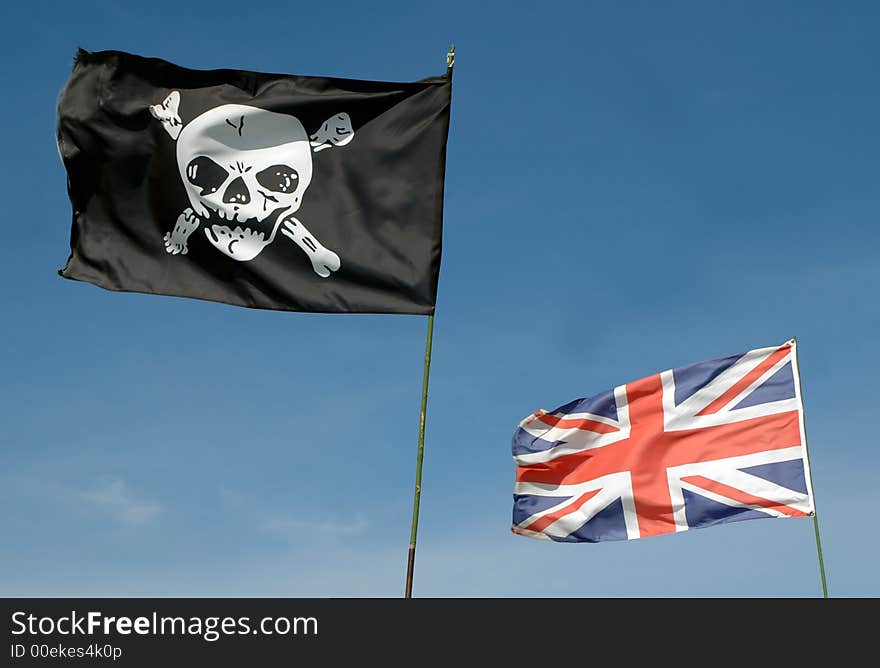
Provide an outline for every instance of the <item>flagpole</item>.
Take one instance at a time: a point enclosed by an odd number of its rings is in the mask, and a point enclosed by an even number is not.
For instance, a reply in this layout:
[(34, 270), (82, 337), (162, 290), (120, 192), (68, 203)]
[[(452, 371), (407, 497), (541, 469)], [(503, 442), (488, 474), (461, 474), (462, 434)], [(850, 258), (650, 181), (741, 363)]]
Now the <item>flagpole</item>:
[[(405, 598), (412, 599), (412, 592), (419, 513), (423, 464), (424, 450), (424, 439), (429, 379), (433, 335), (434, 315), (430, 314), (428, 318), (428, 324), (426, 342), (419, 428), (416, 469), (410, 544), (409, 544), (405, 591)], [(455, 44), (452, 44), (446, 56), (447, 73), (451, 73), (454, 63)]]
[(408, 558), (405, 594), (406, 599), (412, 598), (412, 591), (418, 524), (424, 449), (424, 438), (428, 392), (428, 388), (432, 346), (434, 318), (433, 314), (428, 317), (428, 324), (425, 356), (420, 418), (419, 425), (417, 458), (411, 533)]
[(815, 499), (814, 502), (814, 512), (813, 516), (816, 542), (821, 579), (823, 594), (823, 598), (828, 598), (828, 593), (823, 559), (817, 514), (815, 510)]
[[(813, 492), (813, 520), (819, 567), (823, 594), (823, 598), (828, 598), (827, 582), (826, 577), (819, 529), (817, 508), (816, 507), (815, 495)], [(797, 346), (797, 338), (793, 336), (792, 340), (795, 345), (796, 367), (797, 371), (798, 389), (801, 403), (802, 415), (804, 415), (803, 406), (803, 397), (799, 366), (797, 358), (798, 351)], [(804, 438), (804, 445), (807, 462), (810, 462), (809, 455), (808, 442), (805, 424), (805, 415), (803, 428)], [(812, 475), (810, 475), (810, 488), (812, 493)]]

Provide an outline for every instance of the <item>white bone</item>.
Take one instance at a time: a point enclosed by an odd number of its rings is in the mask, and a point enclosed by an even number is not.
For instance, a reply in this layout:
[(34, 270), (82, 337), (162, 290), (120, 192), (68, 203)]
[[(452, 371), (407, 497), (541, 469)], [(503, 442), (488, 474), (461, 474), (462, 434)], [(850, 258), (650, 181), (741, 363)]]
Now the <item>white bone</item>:
[(343, 146), (349, 143), (354, 137), (354, 132), (350, 118), (347, 113), (340, 113), (329, 118), (315, 133), (310, 136), (312, 149), (315, 153), (333, 146)]
[(189, 237), (197, 228), (201, 221), (195, 214), (191, 208), (187, 208), (179, 216), (173, 229), (164, 235), (164, 240), (166, 252), (176, 255), (178, 254), (185, 255), (188, 251), (187, 242)]
[(177, 140), (183, 126), (178, 111), (180, 100), (180, 95), (178, 91), (172, 91), (161, 104), (153, 105), (149, 107), (150, 113), (158, 120), (159, 120), (172, 139)]
[(310, 260), (314, 271), (323, 278), (329, 277), (333, 271), (337, 271), (341, 265), (340, 259), (337, 254), (326, 248), (305, 228), (300, 221), (293, 216), (289, 216), (284, 220), (282, 233), (296, 243), (306, 254)]

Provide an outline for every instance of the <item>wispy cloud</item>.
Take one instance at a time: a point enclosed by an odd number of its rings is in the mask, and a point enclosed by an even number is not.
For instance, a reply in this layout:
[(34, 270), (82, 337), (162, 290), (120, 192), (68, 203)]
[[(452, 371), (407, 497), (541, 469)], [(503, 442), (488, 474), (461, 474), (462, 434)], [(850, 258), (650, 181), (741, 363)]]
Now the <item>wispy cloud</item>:
[(296, 512), (280, 510), (266, 510), (265, 505), (251, 495), (221, 486), (220, 491), (221, 502), (252, 525), (260, 530), (281, 538), (293, 538), (304, 535), (339, 536), (351, 536), (363, 534), (370, 528), (370, 522), (363, 513), (357, 513), (352, 516), (329, 515), (325, 513), (317, 513), (309, 509)]
[(311, 534), (342, 535), (346, 536), (362, 534), (369, 528), (369, 523), (364, 516), (359, 515), (346, 521), (326, 518), (310, 519), (305, 519), (293, 516), (277, 515), (264, 518), (260, 523), (260, 527), (267, 532), (283, 537), (306, 533)]
[(122, 478), (112, 478), (101, 481), (93, 487), (79, 492), (78, 497), (84, 504), (124, 525), (131, 526), (140, 526), (148, 524), (155, 520), (162, 511), (161, 505), (154, 501), (136, 497)]

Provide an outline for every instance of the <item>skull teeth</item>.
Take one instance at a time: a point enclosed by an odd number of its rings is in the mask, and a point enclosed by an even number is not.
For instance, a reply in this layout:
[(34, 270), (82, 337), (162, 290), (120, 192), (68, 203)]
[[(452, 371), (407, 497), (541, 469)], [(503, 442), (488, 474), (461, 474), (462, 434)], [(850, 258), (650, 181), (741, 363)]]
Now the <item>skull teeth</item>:
[(242, 228), (241, 226), (237, 226), (231, 231), (229, 227), (216, 225), (213, 228), (218, 236), (223, 237), (228, 237), (232, 240), (236, 239), (241, 240), (249, 239), (254, 240), (261, 240), (265, 238), (265, 233), (261, 231), (255, 231), (248, 227)]

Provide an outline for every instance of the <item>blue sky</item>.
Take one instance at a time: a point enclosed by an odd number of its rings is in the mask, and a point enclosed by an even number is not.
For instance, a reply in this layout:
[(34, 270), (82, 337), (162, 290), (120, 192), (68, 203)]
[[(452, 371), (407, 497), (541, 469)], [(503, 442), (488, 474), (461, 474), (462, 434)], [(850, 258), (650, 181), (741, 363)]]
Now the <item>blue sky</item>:
[[(4, 70), (3, 244), (0, 417), (0, 595), (401, 596), (409, 535), (425, 319), (413, 316), (318, 315), (263, 312), (176, 298), (112, 293), (57, 277), (68, 256), (70, 208), (54, 142), (55, 102), (77, 48), (124, 50), (198, 68), (224, 67), (370, 79), (411, 80), (442, 73), (447, 45), (456, 42), (457, 58), (448, 153), (443, 260), (436, 323), (415, 591), (416, 596), (816, 596), (821, 592), (810, 520), (749, 522), (627, 543), (559, 545), (509, 534), (513, 472), (509, 438), (521, 417), (667, 368), (798, 337), (814, 483), (831, 595), (879, 596), (878, 534), (869, 527), (879, 499), (876, 412), (880, 215), (880, 93), (876, 79), (880, 7), (872, 2), (624, 3), (379, 2), (252, 5), (197, 0), (190, 2), (6, 3), (0, 13), (8, 66)], [(255, 344), (266, 352), (247, 368), (221, 364), (228, 348)]]

